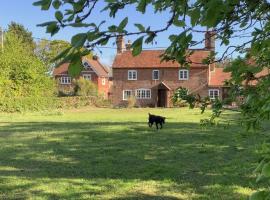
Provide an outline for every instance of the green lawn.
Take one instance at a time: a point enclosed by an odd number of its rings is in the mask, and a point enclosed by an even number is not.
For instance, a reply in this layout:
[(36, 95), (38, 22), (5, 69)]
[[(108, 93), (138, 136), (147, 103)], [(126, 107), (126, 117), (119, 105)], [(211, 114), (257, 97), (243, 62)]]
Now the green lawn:
[[(262, 133), (246, 133), (244, 129), (235, 123), (224, 127), (220, 121), (221, 126), (204, 129), (200, 128), (199, 124), (200, 118), (206, 118), (207, 114), (201, 115), (199, 110), (179, 109), (89, 109), (84, 111), (57, 113), (29, 114), (1, 114), (0, 119), (0, 199), (97, 199), (128, 200), (144, 199), (159, 200), (169, 199), (198, 200), (225, 200), (246, 199), (251, 192), (256, 189), (255, 177), (252, 173), (258, 158), (256, 153), (261, 143), (270, 139), (266, 130)], [(146, 123), (148, 112), (169, 117), (163, 130), (149, 129)], [(229, 118), (237, 117), (237, 113), (227, 112), (225, 116)]]

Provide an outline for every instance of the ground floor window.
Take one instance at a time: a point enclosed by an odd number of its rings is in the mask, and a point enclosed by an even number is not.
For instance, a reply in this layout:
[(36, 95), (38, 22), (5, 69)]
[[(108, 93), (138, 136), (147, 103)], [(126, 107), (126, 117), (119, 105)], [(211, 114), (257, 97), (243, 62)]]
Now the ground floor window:
[(127, 100), (131, 97), (132, 93), (132, 90), (123, 90), (123, 100)]
[(137, 89), (136, 92), (136, 98), (139, 99), (150, 99), (151, 97), (151, 90), (149, 89)]
[(64, 77), (60, 77), (60, 83), (63, 84), (71, 84), (71, 77), (66, 77), (62, 76)]
[(219, 90), (217, 89), (209, 89), (209, 98), (212, 100), (219, 98)]

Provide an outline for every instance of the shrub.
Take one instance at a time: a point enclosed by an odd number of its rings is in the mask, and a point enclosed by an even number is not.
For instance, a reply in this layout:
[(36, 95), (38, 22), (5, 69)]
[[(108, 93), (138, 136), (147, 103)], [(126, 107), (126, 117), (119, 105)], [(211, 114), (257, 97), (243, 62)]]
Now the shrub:
[(173, 95), (172, 100), (174, 106), (179, 107), (184, 107), (188, 105), (187, 102), (186, 97), (187, 99), (188, 93), (188, 89), (180, 87), (180, 88), (177, 89)]
[(132, 96), (128, 98), (127, 103), (127, 107), (130, 108), (131, 108), (135, 107), (136, 101), (136, 100), (135, 96)]
[(86, 80), (83, 78), (79, 78), (79, 79), (75, 81), (75, 86), (74, 91), (75, 95), (80, 96), (97, 96), (98, 94), (97, 88), (95, 84), (88, 80)]

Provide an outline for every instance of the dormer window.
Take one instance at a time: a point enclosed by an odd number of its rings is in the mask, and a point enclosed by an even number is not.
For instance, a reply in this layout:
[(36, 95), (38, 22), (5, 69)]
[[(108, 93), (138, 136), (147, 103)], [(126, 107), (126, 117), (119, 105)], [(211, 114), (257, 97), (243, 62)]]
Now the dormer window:
[(89, 62), (84, 61), (83, 63), (84, 69), (90, 69), (91, 68), (89, 64), (87, 63)]

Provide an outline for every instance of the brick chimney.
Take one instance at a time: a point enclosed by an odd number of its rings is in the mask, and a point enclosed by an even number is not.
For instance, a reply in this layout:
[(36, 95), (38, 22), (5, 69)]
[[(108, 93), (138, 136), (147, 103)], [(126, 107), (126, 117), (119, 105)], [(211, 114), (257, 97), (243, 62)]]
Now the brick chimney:
[(124, 46), (126, 46), (126, 50), (129, 51), (131, 50), (131, 44), (132, 46), (131, 40), (128, 40), (128, 43)]
[(117, 50), (117, 54), (121, 54), (125, 49), (125, 43), (123, 35), (118, 35), (120, 36), (117, 36), (116, 40)]
[(207, 31), (205, 34), (205, 49), (213, 51), (215, 51), (215, 38), (216, 32), (214, 31)]

